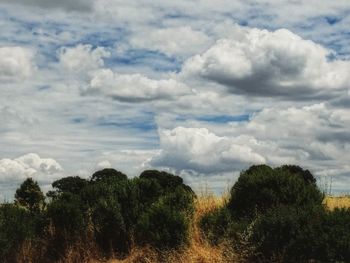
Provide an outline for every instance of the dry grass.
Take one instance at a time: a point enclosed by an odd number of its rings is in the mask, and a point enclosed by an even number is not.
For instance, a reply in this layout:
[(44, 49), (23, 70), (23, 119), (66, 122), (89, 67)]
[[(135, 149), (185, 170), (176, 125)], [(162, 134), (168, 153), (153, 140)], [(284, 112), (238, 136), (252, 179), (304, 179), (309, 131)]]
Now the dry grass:
[(204, 215), (211, 211), (224, 205), (227, 200), (228, 195), (225, 195), (218, 197), (206, 190), (207, 191), (202, 192), (195, 201), (195, 212), (193, 221), (191, 225), (190, 234), (190, 243), (188, 247), (182, 251), (175, 251), (164, 254), (160, 254), (149, 248), (142, 248), (133, 250), (129, 257), (123, 260), (113, 260), (109, 263), (132, 263), (136, 262), (145, 263), (171, 262), (182, 263), (215, 263), (234, 262), (234, 253), (229, 253), (230, 260), (228, 261), (227, 247), (221, 246), (211, 246), (202, 236), (199, 226), (199, 221), (202, 217)]
[[(193, 220), (190, 227), (190, 242), (188, 247), (181, 251), (173, 251), (165, 253), (164, 252), (160, 253), (148, 247), (140, 248), (134, 248), (128, 257), (122, 260), (110, 260), (108, 263), (179, 263), (210, 263), (239, 262), (234, 253), (226, 246), (211, 246), (203, 237), (199, 228), (199, 221), (204, 215), (224, 205), (228, 200), (228, 193), (218, 197), (211, 193), (206, 188), (195, 201), (195, 212)], [(96, 258), (97, 253), (96, 250), (92, 245), (88, 251), (83, 252), (77, 248), (69, 250), (63, 262), (68, 263), (81, 263), (79, 262), (94, 263), (102, 262), (104, 261), (91, 260), (88, 258)], [(337, 208), (350, 207), (350, 195), (337, 197), (335, 196), (327, 196), (324, 201), (327, 207), (331, 210)], [(20, 262), (35, 262), (33, 261), (28, 261), (28, 258), (33, 258), (31, 254), (32, 250), (29, 244), (25, 244), (22, 250), (22, 257)], [(86, 245), (81, 245), (81, 248), (88, 247)]]
[(336, 208), (350, 208), (350, 195), (345, 195), (343, 196), (327, 196), (324, 201), (324, 202), (329, 209), (332, 210)]
[[(160, 255), (151, 249), (149, 248), (135, 249), (127, 259), (120, 261), (110, 261), (110, 263), (133, 263), (139, 262), (152, 263), (165, 262), (188, 263), (193, 263), (236, 262), (234, 253), (232, 252), (229, 260), (227, 257), (227, 247), (214, 247), (208, 244), (203, 238), (199, 229), (198, 224), (201, 217), (217, 208), (222, 207), (228, 199), (228, 194), (218, 197), (206, 190), (199, 195), (199, 196), (195, 203), (196, 208), (193, 222), (191, 226), (190, 243), (188, 248), (181, 252), (176, 252)], [(339, 197), (331, 196), (327, 196), (324, 201), (327, 207), (332, 210), (337, 207), (341, 208), (344, 207), (350, 207), (350, 196), (343, 196)]]

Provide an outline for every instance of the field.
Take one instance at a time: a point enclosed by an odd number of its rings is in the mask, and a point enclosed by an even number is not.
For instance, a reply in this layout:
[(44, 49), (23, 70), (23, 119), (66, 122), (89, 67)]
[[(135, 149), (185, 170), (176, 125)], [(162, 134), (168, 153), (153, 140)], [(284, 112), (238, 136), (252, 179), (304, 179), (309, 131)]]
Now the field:
[[(181, 252), (176, 252), (167, 254), (161, 259), (158, 258), (156, 252), (149, 249), (137, 249), (133, 251), (129, 257), (121, 261), (119, 260), (113, 260), (109, 263), (126, 263), (143, 262), (147, 263), (160, 262), (199, 263), (227, 262), (227, 259), (234, 260), (235, 258), (234, 252), (229, 250), (229, 248), (223, 246), (221, 247), (214, 247), (209, 245), (201, 236), (198, 226), (199, 219), (205, 214), (223, 205), (227, 199), (227, 195), (219, 197), (204, 192), (196, 201), (196, 210), (194, 220), (192, 224), (190, 246), (185, 250)], [(350, 207), (350, 195), (344, 196), (327, 196), (324, 201), (325, 205), (331, 210), (337, 208)]]

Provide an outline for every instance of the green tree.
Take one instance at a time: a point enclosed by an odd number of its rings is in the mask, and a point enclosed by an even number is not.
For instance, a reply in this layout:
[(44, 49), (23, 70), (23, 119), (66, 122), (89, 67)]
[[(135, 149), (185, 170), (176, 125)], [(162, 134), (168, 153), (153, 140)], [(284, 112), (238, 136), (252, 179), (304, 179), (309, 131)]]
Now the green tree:
[(114, 180), (127, 180), (127, 176), (121, 172), (111, 168), (105, 168), (105, 169), (98, 171), (93, 174), (91, 178), (91, 182), (105, 181)]
[(38, 183), (31, 178), (29, 178), (24, 181), (16, 191), (15, 196), (15, 202), (16, 204), (25, 208), (33, 212), (37, 212), (41, 210), (44, 206), (45, 202), (45, 198), (44, 195), (39, 186)]
[(297, 169), (285, 167), (274, 169), (265, 165), (258, 166), (253, 166), (246, 171), (242, 172), (236, 183), (231, 190), (231, 195), (228, 207), (236, 219), (241, 219), (245, 218), (250, 220), (259, 214), (263, 213), (271, 208), (279, 205), (296, 206), (301, 207), (311, 205), (322, 205), (323, 195), (314, 183), (310, 182), (309, 175), (307, 180), (303, 175), (300, 175), (301, 171)]
[(47, 193), (47, 196), (52, 198), (56, 198), (61, 194), (63, 193), (80, 194), (83, 188), (87, 186), (89, 182), (86, 180), (77, 176), (69, 176), (71, 177), (67, 177), (57, 180), (52, 183), (52, 188), (53, 186), (54, 190)]

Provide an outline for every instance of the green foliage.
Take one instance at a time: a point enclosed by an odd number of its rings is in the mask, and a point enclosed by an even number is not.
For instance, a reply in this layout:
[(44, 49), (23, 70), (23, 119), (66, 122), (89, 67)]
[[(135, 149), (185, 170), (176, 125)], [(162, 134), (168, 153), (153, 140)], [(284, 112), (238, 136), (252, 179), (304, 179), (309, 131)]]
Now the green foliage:
[(293, 169), (285, 167), (273, 169), (265, 165), (253, 166), (241, 174), (238, 180), (232, 188), (230, 200), (228, 206), (232, 214), (236, 219), (240, 219), (244, 218), (251, 221), (256, 216), (264, 212), (273, 207), (281, 205), (288, 205), (301, 207), (311, 205), (309, 204), (321, 205), (323, 199), (323, 195), (316, 186), (315, 184), (306, 182), (298, 171), (296, 175), (292, 173)]
[(33, 240), (37, 235), (37, 218), (31, 213), (23, 208), (17, 206), (12, 204), (2, 204), (0, 207), (0, 258), (3, 260), (0, 262), (16, 262), (16, 252), (21, 246), (24, 241)]
[(227, 240), (228, 231), (227, 231), (232, 221), (231, 215), (229, 211), (226, 207), (222, 207), (224, 208), (219, 208), (207, 214), (202, 217), (200, 223), (200, 227), (203, 232), (204, 235), (212, 245), (217, 245), (224, 241), (226, 238)]
[[(9, 240), (9, 232), (1, 232), (0, 237), (9, 244), (8, 248), (13, 251), (25, 240), (30, 240), (33, 235), (40, 237), (46, 247), (42, 250), (45, 259), (51, 261), (60, 261), (67, 250), (86, 242), (95, 242), (104, 256), (116, 255), (124, 256), (129, 253), (134, 243), (150, 246), (159, 249), (179, 248), (187, 244), (188, 239), (189, 221), (194, 211), (194, 194), (191, 188), (183, 183), (181, 178), (168, 173), (155, 171), (147, 171), (137, 178), (129, 179), (123, 174), (113, 169), (104, 169), (93, 174), (89, 181), (76, 176), (59, 179), (52, 184), (53, 190), (48, 193), (49, 201), (44, 210), (44, 197), (37, 183), (30, 179), (26, 180), (16, 194), (16, 203), (21, 207), (11, 206), (16, 217), (11, 216), (8, 218), (15, 220), (14, 225), (18, 224), (18, 235), (14, 236), (14, 241)], [(10, 222), (6, 219), (1, 221), (0, 226), (4, 226)], [(33, 227), (25, 224), (35, 219)]]
[(41, 190), (37, 182), (33, 181), (33, 178), (29, 178), (24, 181), (16, 191), (15, 198), (15, 203), (33, 212), (39, 212), (44, 206), (44, 199), (45, 201), (44, 195)]
[(119, 171), (116, 170), (111, 168), (105, 168), (105, 169), (98, 171), (93, 174), (91, 178), (91, 182), (107, 181), (112, 180), (127, 180), (127, 176)]
[(142, 215), (139, 220), (136, 231), (137, 239), (137, 243), (141, 245), (149, 244), (155, 248), (160, 249), (166, 249), (179, 248), (187, 244), (188, 240), (189, 221), (185, 214), (178, 211), (172, 207), (162, 202), (158, 202), (152, 206), (149, 210)]
[[(194, 208), (193, 205), (193, 196), (192, 192), (185, 188), (182, 179), (170, 174), (158, 172), (156, 178), (153, 177), (154, 170), (151, 175), (127, 180), (112, 179), (96, 181), (87, 186), (81, 193), (82, 198), (92, 210), (92, 221), (96, 240), (106, 253), (111, 252), (115, 252), (125, 254), (130, 250), (132, 238), (136, 236), (138, 244), (146, 244), (154, 246), (160, 246), (157, 238), (161, 238), (169, 236), (175, 238), (174, 244), (169, 241), (163, 242), (164, 247), (175, 246), (179, 240), (178, 235), (187, 235), (187, 232), (183, 233), (182, 228), (178, 228), (175, 233), (172, 228), (176, 222), (186, 224), (185, 228), (188, 229), (188, 222), (186, 218), (192, 216)], [(165, 213), (162, 220), (169, 222), (169, 225), (158, 225), (157, 222), (145, 223), (156, 219), (161, 213)], [(166, 183), (167, 180), (174, 180), (178, 183)], [(138, 232), (147, 233), (147, 237)]]
[(120, 253), (125, 253), (129, 252), (131, 245), (131, 237), (126, 228), (121, 210), (120, 204), (115, 199), (109, 198), (107, 199), (99, 199), (95, 206), (93, 208), (92, 217), (92, 221), (96, 240), (103, 252), (107, 254), (115, 252)]
[(250, 254), (250, 261), (257, 262), (310, 262), (315, 256), (319, 250), (320, 243), (322, 243), (324, 232), (322, 228), (322, 223), (325, 211), (320, 207), (308, 207), (300, 208), (288, 206), (278, 206), (268, 210), (265, 214), (261, 215), (251, 224), (251, 228), (245, 233), (251, 249)]
[[(182, 183), (177, 184), (163, 185), (167, 190), (166, 194), (159, 196), (157, 200), (147, 207), (139, 219), (137, 223), (136, 233), (137, 241), (140, 245), (148, 244), (158, 249), (176, 249), (187, 244), (188, 240), (189, 221), (192, 216), (194, 211), (193, 194), (186, 189), (182, 187)], [(144, 186), (143, 182), (145, 178), (144, 176), (139, 182)], [(164, 175), (169, 179), (172, 179), (168, 175)], [(149, 178), (146, 180), (154, 180), (153, 178)], [(160, 185), (157, 189), (162, 188)], [(164, 178), (160, 178), (160, 180), (164, 180)], [(171, 192), (171, 187), (174, 187)]]
[(316, 179), (311, 173), (309, 170), (305, 170), (298, 166), (294, 165), (284, 165), (276, 169), (279, 170), (286, 171), (296, 176), (297, 176), (301, 177), (304, 181), (305, 183), (314, 184), (315, 186), (316, 182)]
[(328, 211), (322, 223), (322, 232), (317, 233), (318, 238), (319, 242), (319, 249), (314, 257), (322, 262), (350, 262), (350, 208), (347, 209), (336, 209), (333, 211)]
[(88, 220), (86, 214), (87, 208), (79, 197), (70, 193), (63, 193), (60, 197), (54, 200), (48, 205), (47, 210), (47, 215), (51, 222), (53, 227), (54, 227), (55, 235), (59, 236), (62, 241), (63, 242), (67, 240), (73, 240), (85, 234), (87, 229)]
[(173, 175), (163, 171), (151, 170), (146, 170), (140, 174), (139, 178), (144, 179), (152, 179), (156, 180), (164, 191), (171, 191), (171, 190), (176, 188), (176, 187), (180, 186), (186, 190), (194, 195), (195, 195), (192, 189), (188, 186), (183, 183), (183, 179), (181, 177)]
[(245, 251), (241, 256), (247, 262), (350, 262), (350, 209), (338, 209), (328, 212), (322, 204), (323, 196), (317, 187), (314, 178), (310, 172), (297, 166), (284, 166), (274, 169), (265, 165), (253, 166), (246, 171), (242, 172), (238, 180), (231, 190), (231, 196), (227, 205), (202, 217), (200, 224), (205, 236), (211, 243), (216, 244), (227, 241), (238, 251)]
[(67, 177), (57, 180), (52, 183), (52, 187), (56, 190), (52, 191), (49, 191), (47, 195), (49, 197), (53, 198), (57, 198), (60, 194), (64, 193), (79, 194), (81, 190), (85, 188), (88, 184), (88, 181), (78, 176), (73, 176), (75, 177), (69, 176), (71, 177)]

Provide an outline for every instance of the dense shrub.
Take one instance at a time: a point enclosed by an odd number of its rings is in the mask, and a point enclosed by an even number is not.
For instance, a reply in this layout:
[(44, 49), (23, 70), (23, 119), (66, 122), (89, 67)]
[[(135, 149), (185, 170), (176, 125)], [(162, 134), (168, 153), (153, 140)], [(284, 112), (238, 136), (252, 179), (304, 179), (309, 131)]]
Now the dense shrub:
[(233, 215), (236, 219), (245, 218), (248, 220), (252, 220), (255, 216), (266, 211), (274, 206), (285, 205), (289, 205), (301, 207), (311, 205), (321, 205), (324, 196), (314, 183), (308, 183), (299, 173), (295, 174), (292, 173), (293, 170), (285, 167), (273, 169), (265, 165), (261, 165), (259, 166), (253, 166), (241, 174), (237, 181), (231, 189), (231, 195), (228, 207)]
[(309, 170), (305, 170), (300, 167), (301, 166), (291, 165), (284, 165), (276, 169), (279, 170), (286, 171), (296, 176), (298, 176), (303, 179), (305, 183), (314, 184), (316, 184), (316, 179), (311, 173)]
[(111, 168), (105, 168), (105, 169), (98, 171), (93, 174), (91, 178), (91, 182), (108, 181), (111, 179), (114, 180), (127, 180), (127, 176), (121, 172)]
[(346, 209), (336, 209), (333, 211), (327, 211), (324, 219), (322, 223), (322, 232), (318, 233), (319, 249), (315, 255), (315, 258), (323, 262), (350, 262), (350, 208)]
[(324, 239), (322, 235), (326, 234), (322, 230), (322, 223), (325, 212), (321, 207), (307, 207), (300, 208), (288, 206), (279, 206), (269, 209), (265, 214), (258, 216), (256, 220), (251, 224), (251, 228), (246, 230), (245, 237), (248, 240), (251, 251), (249, 251), (250, 261), (257, 262), (308, 262), (315, 258), (320, 246)]
[[(40, 251), (40, 256), (49, 262), (64, 260), (65, 254), (71, 249), (86, 250), (92, 242), (100, 248), (101, 256), (117, 255), (122, 257), (128, 254), (134, 244), (149, 246), (160, 249), (180, 248), (187, 244), (190, 218), (193, 216), (195, 195), (190, 187), (184, 184), (180, 177), (167, 173), (153, 170), (144, 172), (140, 177), (129, 179), (124, 174), (113, 169), (104, 169), (93, 174), (90, 180), (86, 180), (77, 176), (59, 179), (52, 184), (53, 189), (47, 193), (48, 204), (44, 207), (44, 197), (37, 183), (30, 179), (26, 180), (16, 192), (16, 206), (3, 206), (5, 210), (0, 219), (0, 245), (7, 243), (1, 250), (2, 255), (8, 254), (20, 246), (21, 242), (31, 240), (33, 236), (40, 237), (45, 246)], [(12, 240), (9, 231), (3, 229), (10, 223), (15, 226), (17, 231)], [(14, 231), (11, 227), (7, 229)], [(84, 260), (80, 257), (78, 261)], [(84, 247), (85, 242), (88, 246)]]
[(179, 248), (187, 244), (188, 240), (189, 222), (189, 218), (185, 214), (180, 212), (166, 204), (161, 202), (155, 204), (146, 212), (140, 217), (136, 230), (137, 243), (141, 245), (150, 245), (157, 249), (166, 249)]
[(230, 225), (233, 221), (232, 220), (231, 215), (227, 207), (222, 207), (224, 208), (218, 208), (205, 215), (201, 218), (200, 225), (200, 227), (203, 231), (204, 236), (205, 236), (210, 243), (214, 245), (217, 245), (222, 242), (226, 239), (228, 238), (228, 230)]
[(92, 216), (92, 220), (94, 231), (95, 238), (97, 243), (105, 254), (115, 253), (124, 254), (130, 251), (131, 245), (131, 235), (127, 231), (127, 230), (121, 210), (120, 205), (117, 200), (110, 198), (104, 199), (100, 198), (96, 203), (93, 209)]
[(77, 194), (77, 195), (88, 185), (88, 181), (78, 176), (69, 176), (71, 177), (67, 177), (57, 180), (51, 184), (54, 190), (48, 192), (46, 196), (53, 198), (57, 198), (60, 194), (65, 193)]
[(62, 240), (62, 242), (67, 241), (72, 241), (82, 236), (86, 233), (87, 229), (88, 220), (87, 213), (87, 208), (79, 197), (79, 196), (68, 193), (63, 193), (59, 198), (54, 200), (48, 205), (47, 210), (47, 215), (52, 224), (56, 236), (59, 236)]
[(12, 204), (2, 204), (0, 207), (0, 258), (4, 263), (9, 262), (16, 262), (16, 253), (23, 243), (25, 241), (29, 241), (34, 240), (37, 236), (38, 226), (37, 224), (39, 223), (38, 218), (28, 211), (22, 208)]
[(40, 212), (40, 211), (44, 206), (44, 199), (45, 201), (44, 195), (41, 190), (37, 182), (36, 182), (31, 178), (29, 178), (24, 181), (16, 191), (15, 196), (15, 203), (33, 212)]
[(157, 181), (163, 190), (163, 191), (167, 192), (168, 191), (172, 191), (172, 189), (174, 189), (179, 186), (186, 190), (194, 195), (195, 195), (192, 189), (188, 186), (183, 183), (183, 179), (182, 178), (163, 171), (151, 170), (146, 170), (140, 174), (139, 178), (144, 179), (153, 179)]
[[(138, 244), (154, 246), (160, 248), (175, 246), (179, 246), (184, 238), (178, 238), (178, 236), (187, 235), (188, 223), (187, 217), (191, 217), (194, 209), (193, 204), (194, 194), (187, 189), (180, 178), (170, 174), (166, 173), (152, 171), (148, 176), (144, 176), (128, 180), (122, 180), (116, 177), (110, 177), (106, 180), (99, 180), (95, 181), (86, 187), (81, 193), (82, 198), (90, 207), (92, 212), (91, 216), (96, 240), (101, 247), (107, 252), (112, 251), (121, 254), (127, 253), (131, 247), (132, 240), (135, 236)], [(170, 224), (159, 225), (157, 221), (151, 221), (160, 219)], [(178, 228), (175, 232), (173, 228), (176, 223), (181, 226), (186, 225), (182, 228)], [(162, 242), (158, 241), (166, 236), (169, 240)], [(168, 241), (174, 237), (174, 243)], [(173, 181), (167, 183), (167, 180)], [(143, 235), (148, 232), (147, 236)]]

